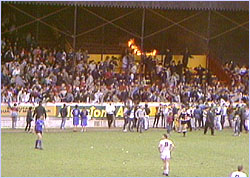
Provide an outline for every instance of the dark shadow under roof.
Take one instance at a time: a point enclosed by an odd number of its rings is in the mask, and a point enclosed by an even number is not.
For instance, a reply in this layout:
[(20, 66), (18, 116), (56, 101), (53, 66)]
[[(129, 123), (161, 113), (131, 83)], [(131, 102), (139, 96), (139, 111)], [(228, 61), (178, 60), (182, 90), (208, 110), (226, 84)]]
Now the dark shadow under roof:
[(220, 11), (218, 10), (237, 11), (248, 11), (249, 9), (249, 2), (247, 1), (3, 1), (4, 3), (8, 2), (9, 3), (23, 3), (28, 4), (49, 5), (60, 5), (67, 6), (65, 5), (75, 6), (75, 5), (79, 6), (94, 7), (107, 7), (128, 8), (145, 8), (160, 9), (191, 10), (213, 10)]

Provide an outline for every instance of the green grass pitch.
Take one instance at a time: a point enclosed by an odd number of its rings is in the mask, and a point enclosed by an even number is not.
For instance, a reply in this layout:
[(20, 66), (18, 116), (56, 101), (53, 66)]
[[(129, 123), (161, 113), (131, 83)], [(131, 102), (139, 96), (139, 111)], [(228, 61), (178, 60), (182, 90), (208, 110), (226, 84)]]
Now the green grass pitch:
[[(37, 176), (42, 177), (128, 177), (162, 177), (163, 165), (157, 149), (159, 141), (165, 131), (164, 129), (151, 129), (141, 134), (136, 132), (130, 133), (124, 133), (119, 129), (90, 129), (85, 133), (78, 132), (74, 133), (69, 129), (65, 131), (51, 130), (44, 134), (43, 144), (44, 150), (34, 150), (34, 144), (37, 137), (33, 134), (29, 134), (19, 130), (14, 131), (2, 129), (1, 160), (1, 175), (4, 177), (33, 177)], [(242, 164), (246, 173), (249, 174), (249, 135), (244, 133), (239, 137), (234, 137), (231, 129), (226, 129), (221, 132), (215, 132), (215, 136), (211, 136), (209, 131), (207, 135), (203, 135), (203, 130), (198, 131), (188, 132), (186, 138), (179, 133), (172, 133), (171, 138), (177, 147), (173, 152), (170, 167), (170, 177), (226, 177), (237, 168), (237, 165)]]

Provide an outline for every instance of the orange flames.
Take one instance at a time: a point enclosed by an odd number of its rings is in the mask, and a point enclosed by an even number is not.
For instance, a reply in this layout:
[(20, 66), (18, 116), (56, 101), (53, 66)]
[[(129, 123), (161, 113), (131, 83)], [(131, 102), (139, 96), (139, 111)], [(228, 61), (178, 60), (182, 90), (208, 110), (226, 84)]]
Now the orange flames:
[(158, 51), (154, 50), (151, 52), (146, 53), (146, 56), (155, 56), (157, 52)]
[(134, 44), (134, 39), (130, 39), (128, 42), (128, 47), (131, 47), (132, 44)]
[[(128, 42), (128, 47), (132, 49), (133, 50), (133, 54), (140, 56), (143, 54), (139, 48), (140, 47), (136, 46), (134, 39), (130, 39)], [(152, 52), (148, 52), (147, 51), (146, 56), (155, 56), (157, 54), (157, 50), (154, 49)]]

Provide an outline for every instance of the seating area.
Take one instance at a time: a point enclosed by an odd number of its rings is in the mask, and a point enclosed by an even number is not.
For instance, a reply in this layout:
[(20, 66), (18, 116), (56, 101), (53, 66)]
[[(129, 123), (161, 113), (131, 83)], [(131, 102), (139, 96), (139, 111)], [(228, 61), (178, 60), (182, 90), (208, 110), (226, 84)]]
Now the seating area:
[[(103, 61), (97, 63), (88, 58), (88, 53), (84, 50), (80, 50), (75, 53), (71, 49), (70, 51), (45, 48), (39, 45), (35, 46), (36, 42), (23, 44), (17, 39), (13, 40), (3, 37), (1, 45), (2, 49), (2, 61), (7, 61), (2, 64), (2, 71), (1, 75), (2, 83), (2, 103), (9, 101), (14, 102), (37, 102), (41, 101), (48, 102), (82, 102), (99, 103), (111, 101), (114, 102), (124, 102), (129, 98), (135, 101), (152, 102), (181, 102), (186, 103), (191, 101), (196, 102), (200, 100), (207, 101), (218, 100), (222, 98), (226, 100), (230, 98), (238, 98), (233, 101), (237, 101), (248, 98), (248, 70), (245, 66), (232, 68), (228, 63), (224, 67), (226, 71), (232, 71), (232, 86), (227, 86), (221, 83), (217, 79), (210, 71), (199, 66), (193, 70), (183, 67), (182, 63), (177, 64), (173, 61), (168, 65), (163, 67), (162, 62), (150, 56), (144, 59), (139, 63), (134, 61), (134, 56), (129, 52), (121, 59), (116, 59), (108, 57)], [(122, 62), (122, 70), (117, 70)]]

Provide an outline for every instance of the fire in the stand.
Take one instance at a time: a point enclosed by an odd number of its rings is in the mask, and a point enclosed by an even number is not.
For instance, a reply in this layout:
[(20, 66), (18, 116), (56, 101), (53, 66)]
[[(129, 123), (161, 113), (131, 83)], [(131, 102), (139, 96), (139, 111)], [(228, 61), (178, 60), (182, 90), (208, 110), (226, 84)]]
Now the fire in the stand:
[[(128, 46), (131, 50), (132, 48), (133, 54), (140, 56), (144, 54), (144, 52), (143, 54), (137, 45), (135, 44), (135, 40), (134, 39), (130, 39), (128, 42)], [(145, 52), (146, 56), (155, 56), (157, 54), (157, 50), (154, 49), (152, 52), (146, 52), (146, 54)]]
[(146, 53), (146, 56), (155, 56), (157, 54), (157, 50), (154, 50), (151, 52)]

